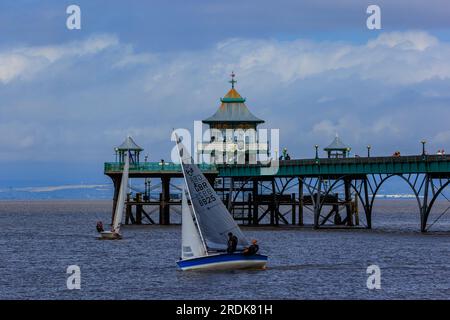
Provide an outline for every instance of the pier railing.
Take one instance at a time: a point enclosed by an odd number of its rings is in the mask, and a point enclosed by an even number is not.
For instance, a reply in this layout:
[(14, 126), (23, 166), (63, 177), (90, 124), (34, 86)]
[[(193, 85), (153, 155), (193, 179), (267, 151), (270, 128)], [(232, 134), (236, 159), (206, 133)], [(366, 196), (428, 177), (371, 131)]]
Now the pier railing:
[[(421, 156), (378, 157), (328, 158), (288, 160), (274, 161), (270, 164), (209, 164), (203, 163), (198, 166), (204, 172), (217, 174), (220, 176), (245, 176), (249, 177), (266, 175), (262, 168), (270, 166), (279, 168), (272, 175), (279, 176), (294, 176), (332, 174), (336, 175), (345, 174), (376, 174), (389, 173), (393, 174), (414, 173), (450, 173), (450, 155), (419, 155)], [(146, 163), (130, 164), (130, 174), (155, 174), (159, 173), (166, 174), (181, 174), (181, 168), (179, 164), (169, 162), (165, 163), (157, 162), (144, 162)], [(123, 164), (115, 162), (109, 162), (104, 165), (105, 174), (111, 174), (120, 173), (123, 169)]]
[[(274, 171), (274, 176), (306, 176), (329, 175), (353, 175), (376, 174), (398, 174), (421, 173), (450, 174), (450, 155), (422, 155), (418, 156), (363, 157), (345, 158), (322, 158), (312, 159), (282, 160), (270, 164), (273, 168), (278, 166), (278, 170)], [(269, 165), (225, 165), (218, 166), (219, 176), (253, 176), (264, 175), (262, 168)]]
[[(163, 162), (165, 163), (157, 162), (143, 162), (145, 163), (130, 164), (129, 171), (137, 173), (142, 172), (142, 173), (147, 172), (181, 172), (181, 168), (180, 164), (177, 164), (169, 162)], [(109, 173), (122, 172), (124, 163), (114, 162), (108, 162), (104, 164), (104, 169), (105, 173)], [(203, 171), (217, 171), (215, 164), (208, 164), (202, 163), (204, 164), (199, 164), (199, 168)]]

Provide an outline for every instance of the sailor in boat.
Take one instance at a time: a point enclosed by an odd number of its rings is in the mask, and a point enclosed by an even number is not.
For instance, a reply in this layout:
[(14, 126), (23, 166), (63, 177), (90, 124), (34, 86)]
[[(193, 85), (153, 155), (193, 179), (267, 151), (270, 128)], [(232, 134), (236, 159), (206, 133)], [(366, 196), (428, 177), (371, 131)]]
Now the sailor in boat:
[(103, 225), (102, 221), (98, 221), (96, 225), (97, 232), (100, 233), (104, 231)]
[(228, 245), (227, 249), (227, 253), (231, 253), (230, 254), (236, 251), (237, 248), (238, 238), (230, 232), (228, 234), (228, 241), (227, 245)]
[(252, 240), (252, 245), (251, 245), (243, 250), (243, 254), (247, 256), (253, 255), (257, 253), (259, 249), (259, 247), (257, 243), (257, 240)]

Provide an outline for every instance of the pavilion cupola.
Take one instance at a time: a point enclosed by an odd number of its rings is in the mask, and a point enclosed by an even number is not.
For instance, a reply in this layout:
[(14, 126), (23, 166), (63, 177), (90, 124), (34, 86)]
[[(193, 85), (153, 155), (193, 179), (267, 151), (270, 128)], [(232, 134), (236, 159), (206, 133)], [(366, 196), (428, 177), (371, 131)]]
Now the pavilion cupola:
[(328, 158), (347, 158), (351, 149), (350, 147), (343, 143), (337, 133), (334, 139), (325, 149), (323, 150), (327, 152)]
[[(258, 125), (265, 121), (257, 117), (249, 110), (245, 103), (246, 99), (239, 94), (235, 87), (236, 82), (234, 71), (231, 75), (231, 88), (220, 101), (220, 106), (212, 116), (202, 121), (203, 123), (208, 125), (210, 130), (210, 140), (200, 143), (197, 150), (202, 154), (208, 154), (212, 162), (217, 163), (221, 162), (228, 163), (235, 161), (238, 158), (244, 157), (246, 163), (250, 161), (256, 161), (257, 154), (267, 154), (267, 144), (258, 144), (256, 131)], [(245, 150), (245, 152), (240, 151)]]
[(143, 148), (142, 148), (138, 145), (136, 143), (132, 138), (129, 134), (122, 144), (115, 148), (116, 156), (117, 157), (118, 155), (118, 162), (123, 163), (125, 158), (124, 157), (126, 153), (127, 152), (128, 152), (130, 159), (130, 163), (139, 163), (140, 152), (144, 150)]

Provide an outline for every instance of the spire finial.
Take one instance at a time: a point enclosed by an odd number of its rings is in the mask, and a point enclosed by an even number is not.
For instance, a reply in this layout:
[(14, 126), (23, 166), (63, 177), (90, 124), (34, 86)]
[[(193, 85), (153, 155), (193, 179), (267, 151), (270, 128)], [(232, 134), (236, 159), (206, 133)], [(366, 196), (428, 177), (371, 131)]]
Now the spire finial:
[(232, 75), (230, 75), (232, 79), (229, 81), (232, 85), (232, 89), (234, 89), (234, 84), (238, 81), (234, 80), (235, 75), (233, 70), (231, 74)]

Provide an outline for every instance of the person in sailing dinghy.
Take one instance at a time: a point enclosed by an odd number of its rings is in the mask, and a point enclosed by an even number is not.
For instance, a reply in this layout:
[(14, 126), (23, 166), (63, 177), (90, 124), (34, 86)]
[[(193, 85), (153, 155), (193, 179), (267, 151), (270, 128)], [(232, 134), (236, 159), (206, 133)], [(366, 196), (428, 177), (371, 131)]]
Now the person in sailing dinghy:
[(244, 249), (243, 254), (246, 255), (253, 255), (257, 253), (259, 249), (259, 247), (257, 243), (257, 240), (252, 240), (252, 245), (251, 245), (247, 248)]
[(100, 233), (104, 231), (103, 225), (101, 221), (98, 221), (96, 227), (97, 231)]
[(227, 249), (227, 253), (231, 253), (235, 252), (237, 247), (238, 239), (233, 233), (229, 232), (228, 235), (228, 241), (227, 245), (228, 245)]

